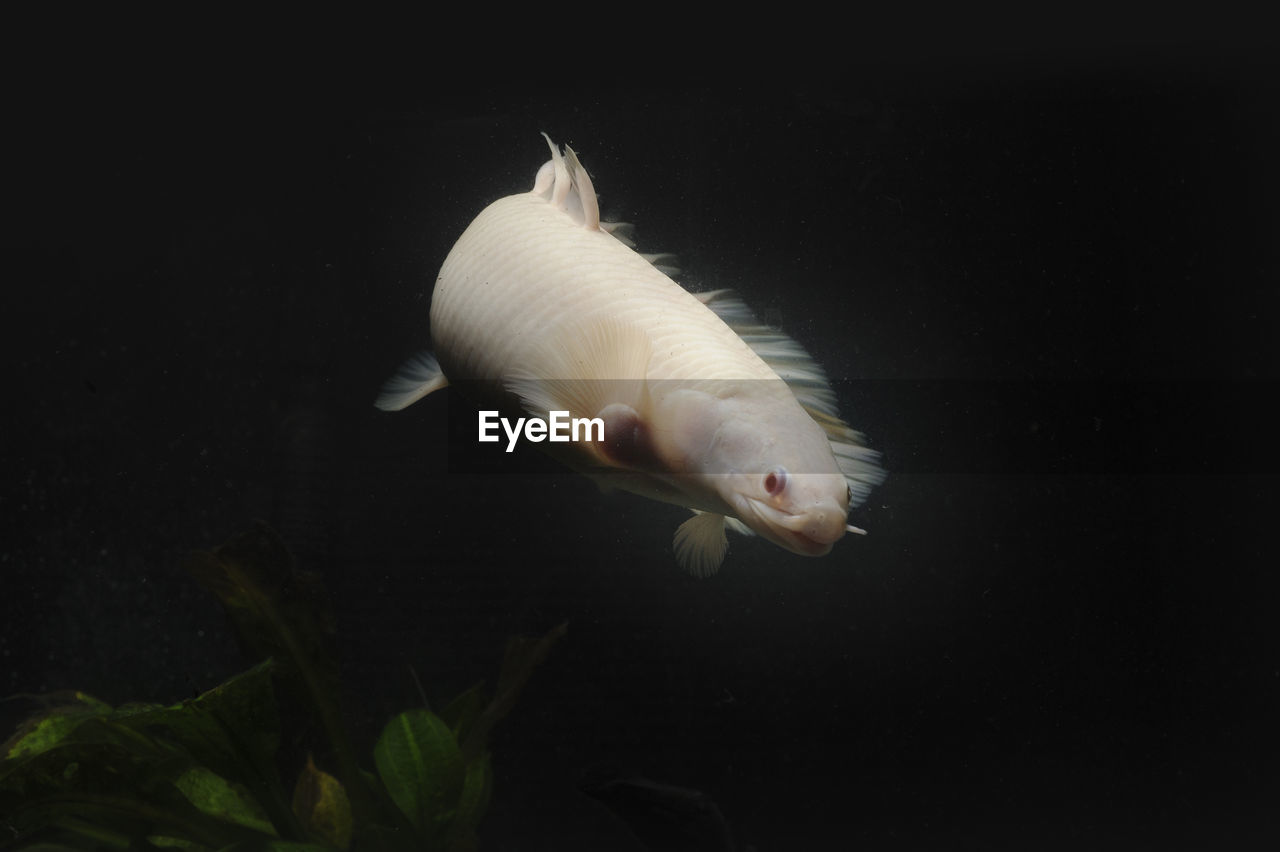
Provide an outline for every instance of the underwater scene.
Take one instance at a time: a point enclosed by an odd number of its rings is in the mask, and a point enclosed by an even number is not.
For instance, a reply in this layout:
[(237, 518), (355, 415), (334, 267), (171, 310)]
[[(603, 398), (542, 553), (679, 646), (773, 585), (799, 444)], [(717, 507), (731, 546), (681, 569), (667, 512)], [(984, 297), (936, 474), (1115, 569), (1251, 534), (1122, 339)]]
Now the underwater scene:
[(409, 87), (361, 77), (92, 75), (20, 97), (15, 182), (20, 264), (9, 284), (0, 556), (0, 849), (369, 850), (1260, 849), (1280, 840), (1276, 548), (1269, 531), (1280, 466), (1266, 413), (1278, 390), (1274, 63), (1248, 52), (1141, 44), (1083, 51), (903, 53), (831, 63), (820, 75), (696, 74), (689, 79), (428, 80)]

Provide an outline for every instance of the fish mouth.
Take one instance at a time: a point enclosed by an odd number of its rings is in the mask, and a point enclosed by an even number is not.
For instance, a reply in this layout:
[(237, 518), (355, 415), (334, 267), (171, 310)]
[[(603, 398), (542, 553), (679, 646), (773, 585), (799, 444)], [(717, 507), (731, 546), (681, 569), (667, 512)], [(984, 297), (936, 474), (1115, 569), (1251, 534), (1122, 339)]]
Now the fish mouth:
[(835, 512), (834, 508), (821, 508), (816, 512), (797, 514), (788, 513), (757, 499), (743, 496), (739, 502), (739, 510), (743, 521), (762, 536), (791, 551), (805, 556), (821, 556), (830, 552), (834, 543), (845, 534), (844, 515), (840, 515), (840, 523), (836, 525), (826, 523), (825, 512)]

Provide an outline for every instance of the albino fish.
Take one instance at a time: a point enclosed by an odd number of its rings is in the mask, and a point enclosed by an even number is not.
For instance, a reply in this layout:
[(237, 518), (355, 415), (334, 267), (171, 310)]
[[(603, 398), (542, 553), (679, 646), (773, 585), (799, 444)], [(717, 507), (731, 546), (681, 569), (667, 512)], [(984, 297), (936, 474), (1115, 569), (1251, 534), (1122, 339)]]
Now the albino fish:
[(875, 452), (836, 414), (835, 397), (821, 368), (790, 338), (757, 322), (739, 299), (724, 290), (691, 294), (668, 276), (667, 257), (636, 253), (621, 224), (602, 222), (592, 181), (571, 147), (561, 152), (548, 136), (552, 158), (537, 171), (533, 190), (495, 200), (472, 221), (445, 259), (434, 288), (429, 318), (435, 354), (419, 354), (385, 385), (375, 405), (396, 411), (451, 383), (475, 382), (532, 418), (558, 411), (603, 421), (603, 440), (540, 446), (601, 483), (688, 508), (695, 514), (675, 531), (674, 552), (681, 567), (698, 577), (715, 573), (727, 550), (726, 525), (743, 534), (756, 534), (796, 554), (824, 556), (846, 532), (864, 532), (847, 524), (847, 514), (885, 477)]

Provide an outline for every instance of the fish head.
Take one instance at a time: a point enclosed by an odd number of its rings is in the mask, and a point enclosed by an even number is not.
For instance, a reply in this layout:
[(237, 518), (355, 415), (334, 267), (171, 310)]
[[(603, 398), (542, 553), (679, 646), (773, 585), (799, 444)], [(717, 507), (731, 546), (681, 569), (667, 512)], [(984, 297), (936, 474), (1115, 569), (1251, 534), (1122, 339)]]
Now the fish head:
[(796, 554), (822, 556), (845, 534), (851, 496), (848, 481), (840, 470), (826, 434), (780, 382), (777, 388), (764, 389), (759, 381), (733, 393), (687, 400), (681, 420), (686, 441), (687, 470), (695, 471), (703, 486), (715, 493), (719, 503), (759, 535)]
[(759, 535), (794, 553), (810, 556), (824, 556), (846, 532), (849, 486), (841, 473), (792, 472), (784, 465), (776, 464), (767, 469), (731, 474), (724, 478), (722, 499), (732, 507), (735, 515)]

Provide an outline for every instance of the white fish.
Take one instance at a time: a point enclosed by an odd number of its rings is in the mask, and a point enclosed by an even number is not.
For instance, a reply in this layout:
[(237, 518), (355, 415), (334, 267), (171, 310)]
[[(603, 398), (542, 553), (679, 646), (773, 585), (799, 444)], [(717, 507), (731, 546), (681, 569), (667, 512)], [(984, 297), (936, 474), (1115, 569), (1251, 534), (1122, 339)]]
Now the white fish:
[(560, 410), (605, 421), (605, 442), (557, 445), (565, 462), (607, 485), (693, 509), (695, 515), (676, 530), (673, 549), (682, 568), (700, 577), (716, 572), (727, 550), (726, 525), (746, 534), (755, 533), (792, 552), (812, 556), (825, 555), (846, 531), (864, 532), (847, 524), (847, 514), (884, 478), (875, 453), (837, 415), (834, 395), (822, 371), (792, 339), (760, 324), (728, 290), (691, 294), (664, 273), (668, 257), (636, 254), (619, 224), (601, 222), (592, 181), (570, 147), (561, 152), (547, 137), (552, 157), (538, 172), (531, 191), (495, 200), (475, 218), (447, 255), (436, 282), (429, 316), (435, 355), (419, 354), (385, 385), (376, 406), (396, 411), (454, 381), (475, 381), (498, 392), (534, 417)]

